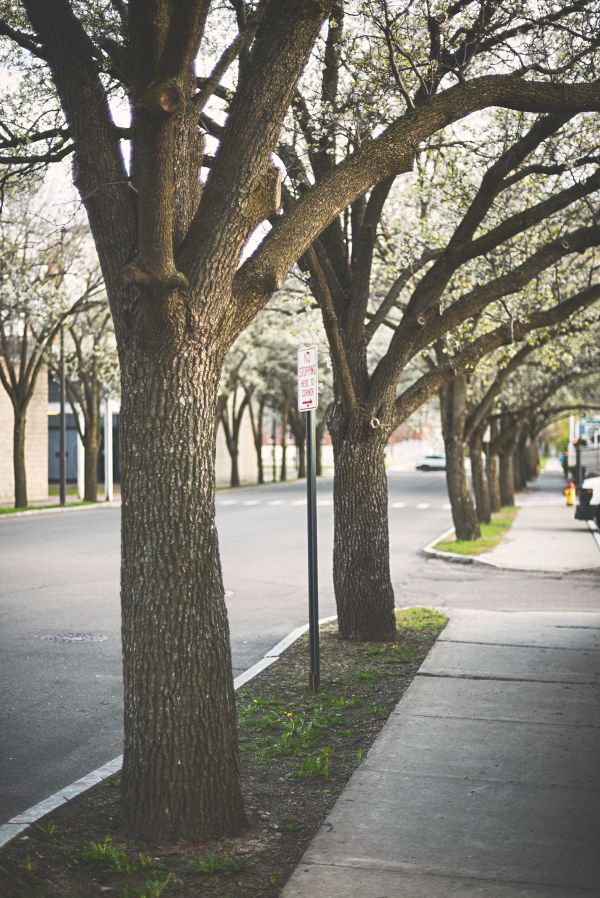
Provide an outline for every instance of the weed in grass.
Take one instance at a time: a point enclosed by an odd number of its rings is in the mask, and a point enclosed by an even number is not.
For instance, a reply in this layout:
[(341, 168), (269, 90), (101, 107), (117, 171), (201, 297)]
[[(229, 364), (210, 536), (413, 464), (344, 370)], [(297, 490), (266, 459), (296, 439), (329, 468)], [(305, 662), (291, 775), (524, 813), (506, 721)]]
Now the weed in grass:
[(333, 697), (328, 700), (328, 704), (330, 708), (343, 710), (354, 706), (358, 704), (359, 700), (355, 694), (348, 696), (342, 695), (338, 697)]
[(227, 874), (237, 872), (241, 872), (246, 869), (247, 863), (244, 859), (239, 858), (235, 858), (227, 854), (221, 854), (214, 852), (209, 852), (191, 863), (189, 867), (190, 872), (207, 876), (211, 876), (221, 874)]
[(18, 869), (24, 873), (28, 875), (33, 875), (36, 869), (37, 864), (36, 860), (32, 859), (28, 854), (24, 861), (18, 864)]
[(325, 779), (331, 777), (332, 767), (332, 757), (333, 751), (331, 746), (325, 745), (317, 752), (307, 755), (296, 767), (293, 775), (297, 778), (302, 778), (308, 776), (322, 775)]
[(361, 763), (364, 757), (364, 749), (360, 748), (358, 748), (355, 752), (355, 759), (357, 763)]
[(280, 830), (290, 832), (301, 831), (304, 827), (304, 823), (297, 823), (285, 821), (280, 824)]
[(143, 852), (138, 852), (137, 857), (137, 863), (139, 867), (143, 870), (154, 869), (158, 870), (163, 868), (164, 865), (162, 864), (156, 859), (149, 856)]
[(377, 672), (373, 671), (362, 671), (357, 674), (357, 680), (365, 682), (374, 683), (378, 681), (378, 676)]
[(265, 892), (266, 891), (273, 886), (277, 885), (279, 881), (279, 875), (272, 873), (265, 882), (247, 883), (246, 886), (250, 891), (257, 893)]
[(107, 836), (102, 842), (89, 841), (87, 848), (82, 851), (77, 859), (77, 862), (84, 865), (97, 866), (112, 872), (130, 875), (133, 871), (133, 867), (125, 851), (124, 846), (117, 846), (113, 845), (111, 837)]
[(120, 892), (119, 898), (159, 898), (174, 880), (173, 874), (169, 873), (164, 880), (150, 880), (143, 884), (134, 886), (129, 886)]
[(34, 825), (32, 828), (32, 834), (37, 840), (45, 842), (51, 842), (57, 833), (58, 828), (56, 823), (53, 819), (48, 821), (43, 821)]

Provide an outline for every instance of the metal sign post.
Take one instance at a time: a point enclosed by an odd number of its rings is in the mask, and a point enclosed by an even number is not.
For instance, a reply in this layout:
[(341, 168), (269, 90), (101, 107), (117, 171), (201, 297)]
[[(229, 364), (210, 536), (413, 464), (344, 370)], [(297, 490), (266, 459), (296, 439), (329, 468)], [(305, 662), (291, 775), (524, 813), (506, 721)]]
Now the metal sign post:
[(66, 442), (66, 382), (65, 361), (64, 338), (64, 324), (61, 324), (60, 329), (60, 419), (59, 442), (59, 503), (62, 507), (66, 505), (66, 479), (67, 475), (66, 464), (67, 457)]
[(306, 413), (307, 489), (308, 572), (309, 602), (310, 687), (313, 692), (318, 692), (320, 688), (319, 623), (318, 600), (317, 522), (316, 501), (316, 434), (315, 413), (318, 403), (318, 368), (316, 347), (309, 347), (298, 351), (298, 410)]

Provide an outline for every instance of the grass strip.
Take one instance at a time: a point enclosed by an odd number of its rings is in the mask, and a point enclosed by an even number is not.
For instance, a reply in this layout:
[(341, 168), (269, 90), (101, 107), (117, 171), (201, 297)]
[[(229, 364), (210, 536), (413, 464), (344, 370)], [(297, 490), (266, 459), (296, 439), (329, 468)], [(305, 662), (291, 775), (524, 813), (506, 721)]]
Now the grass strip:
[(445, 539), (435, 544), (433, 548), (439, 551), (459, 554), (476, 556), (494, 549), (502, 540), (507, 531), (511, 528), (518, 510), (516, 507), (503, 507), (500, 511), (492, 516), (492, 521), (488, 524), (481, 524), (481, 538), (473, 541)]
[(321, 629), (322, 691), (316, 696), (308, 690), (308, 641), (306, 636), (290, 647), (279, 660), (237, 693), (241, 768), (248, 828), (237, 837), (200, 844), (159, 845), (141, 842), (129, 836), (121, 816), (119, 777), (113, 777), (49, 815), (0, 850), (0, 897), (5, 898), (174, 898), (276, 898), (322, 822), (411, 681), (446, 622), (445, 616), (421, 607), (397, 612), (398, 638), (392, 643), (343, 643), (333, 624)]
[(71, 508), (99, 504), (91, 501), (79, 501), (75, 502), (67, 502), (66, 506), (61, 506), (59, 503), (46, 505), (30, 505), (23, 507), (0, 507), (0, 515), (4, 515), (27, 512), (42, 510), (54, 510), (63, 507)]

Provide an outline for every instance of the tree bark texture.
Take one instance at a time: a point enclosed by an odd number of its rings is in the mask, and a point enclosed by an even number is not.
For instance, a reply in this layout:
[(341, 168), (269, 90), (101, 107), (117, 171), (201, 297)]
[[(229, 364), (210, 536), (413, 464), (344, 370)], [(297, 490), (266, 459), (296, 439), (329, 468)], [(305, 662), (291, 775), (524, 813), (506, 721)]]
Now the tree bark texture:
[(306, 479), (306, 440), (303, 438), (296, 440), (298, 455), (298, 479)]
[(137, 834), (149, 839), (200, 838), (239, 831), (244, 819), (238, 776), (237, 743), (229, 636), (214, 511), (214, 470), (217, 393), (220, 363), (209, 340), (203, 348), (194, 343), (148, 356), (131, 350), (122, 353), (122, 455), (123, 467), (122, 554), (122, 597), (125, 705), (125, 743), (123, 777), (124, 810), (129, 824)]
[(385, 465), (385, 436), (380, 433), (340, 432), (336, 426), (332, 430), (334, 458), (334, 552), (333, 557), (334, 585), (340, 635), (346, 639), (387, 641), (395, 638), (394, 594), (390, 575), (389, 556), (388, 493)]
[(25, 458), (26, 414), (15, 410), (13, 432), (13, 462), (15, 507), (19, 508), (28, 506), (26, 467)]
[(478, 518), (481, 523), (489, 523), (491, 520), (491, 504), (490, 493), (487, 475), (486, 460), (483, 451), (483, 446), (482, 442), (479, 438), (475, 438), (471, 441), (470, 448), (471, 475)]
[(98, 497), (98, 461), (100, 445), (98, 435), (90, 433), (86, 438), (84, 445), (84, 501), (96, 502)]
[(98, 460), (101, 442), (100, 391), (97, 383), (87, 409), (87, 414), (84, 413), (85, 422), (84, 445), (84, 500), (96, 502), (98, 498)]
[(503, 451), (499, 455), (499, 466), (500, 498), (501, 506), (514, 506), (515, 502), (515, 493), (513, 455), (513, 446)]
[(283, 406), (281, 413), (281, 459), (280, 474), (279, 478), (281, 482), (287, 481), (287, 442), (288, 420), (288, 410), (287, 406)]
[(495, 513), (501, 510), (502, 504), (500, 486), (500, 468), (499, 455), (491, 450), (488, 461), (487, 471), (488, 483), (489, 487), (490, 503), (491, 512)]
[(446, 477), (448, 492), (452, 510), (452, 516), (457, 540), (474, 540), (480, 538), (481, 534), (478, 517), (466, 474), (465, 463), (464, 430), (466, 418), (466, 381), (464, 377), (458, 377), (440, 390), (440, 402), (442, 414), (442, 426), (446, 457)]

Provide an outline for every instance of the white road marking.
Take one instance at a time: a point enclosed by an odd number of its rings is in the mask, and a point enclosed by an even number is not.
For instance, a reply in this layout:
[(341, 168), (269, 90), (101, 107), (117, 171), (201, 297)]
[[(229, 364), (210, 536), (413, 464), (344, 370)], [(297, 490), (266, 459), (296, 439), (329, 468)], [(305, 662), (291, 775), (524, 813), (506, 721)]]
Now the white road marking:
[(243, 504), (246, 506), (254, 506), (260, 504), (259, 500), (245, 500)]
[(322, 499), (317, 501), (317, 506), (325, 507), (327, 506), (331, 506), (332, 504), (332, 500), (328, 499)]
[(237, 500), (231, 499), (224, 499), (226, 500), (221, 500), (218, 504), (225, 506), (228, 505), (233, 505), (237, 504)]
[(451, 504), (449, 503), (447, 503), (442, 506), (444, 510), (450, 510), (451, 508)]
[(404, 508), (406, 504), (407, 503), (401, 502), (396, 502), (392, 503), (392, 505), (393, 508)]
[(283, 500), (277, 499), (275, 500), (270, 500), (267, 504), (270, 506), (279, 506), (283, 504)]
[(301, 506), (306, 505), (306, 499), (301, 499), (299, 500), (295, 500), (290, 503), (294, 506)]
[(418, 503), (416, 507), (418, 509), (422, 510), (427, 509), (430, 507), (430, 503)]

